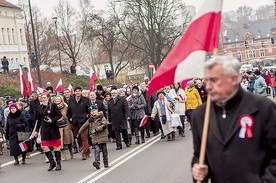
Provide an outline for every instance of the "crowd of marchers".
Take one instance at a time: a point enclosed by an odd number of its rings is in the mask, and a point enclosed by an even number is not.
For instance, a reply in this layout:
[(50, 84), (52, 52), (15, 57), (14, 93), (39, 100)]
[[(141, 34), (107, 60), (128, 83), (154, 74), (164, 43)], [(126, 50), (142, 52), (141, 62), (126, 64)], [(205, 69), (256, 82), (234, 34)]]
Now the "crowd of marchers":
[[(115, 142), (117, 151), (123, 148), (122, 141), (127, 148), (134, 144), (138, 145), (143, 143), (152, 135), (156, 136), (161, 133), (161, 139), (166, 139), (169, 141), (173, 141), (177, 138), (185, 137), (185, 127), (186, 123), (191, 123), (192, 111), (207, 100), (207, 93), (205, 89), (205, 80), (195, 78), (186, 83), (184, 87), (179, 83), (164, 87), (156, 92), (151, 96), (147, 98), (148, 80), (140, 84), (133, 84), (118, 86), (108, 86), (97, 85), (94, 91), (90, 91), (77, 86), (74, 89), (73, 95), (69, 89), (65, 89), (62, 93), (53, 94), (53, 89), (50, 82), (47, 83), (47, 92), (40, 94), (35, 91), (31, 93), (29, 99), (0, 98), (0, 120), (1, 124), (0, 143), (0, 155), (3, 155), (3, 148), (7, 147), (15, 160), (14, 165), (20, 164), (18, 157), (22, 155), (22, 164), (26, 164), (26, 159), (30, 158), (30, 153), (34, 150), (40, 151), (44, 154), (45, 160), (49, 165), (48, 171), (54, 170), (62, 170), (61, 162), (74, 158), (74, 154), (81, 153), (82, 160), (86, 160), (91, 154), (91, 149), (95, 150), (93, 165), (96, 169), (100, 169), (100, 151), (103, 155), (103, 164), (105, 168), (109, 168), (108, 161), (108, 153), (107, 142)], [(250, 72), (246, 72), (242, 73), (242, 78), (241, 87), (250, 92), (266, 96), (272, 92), (275, 97), (275, 74), (256, 70), (254, 73)], [(28, 140), (28, 146), (27, 150), (23, 150), (20, 146), (21, 141), (18, 138), (18, 132), (25, 132), (30, 134)], [(67, 124), (61, 127), (57, 124), (64, 119)], [(189, 124), (190, 130), (193, 124)], [(176, 121), (180, 122), (175, 124)]]

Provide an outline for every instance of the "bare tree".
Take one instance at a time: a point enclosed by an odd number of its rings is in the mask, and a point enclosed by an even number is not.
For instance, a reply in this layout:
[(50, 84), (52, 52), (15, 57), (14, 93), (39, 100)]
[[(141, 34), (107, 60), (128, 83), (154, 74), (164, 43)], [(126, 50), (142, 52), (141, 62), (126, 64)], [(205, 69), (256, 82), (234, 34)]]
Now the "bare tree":
[[(37, 56), (40, 63), (41, 64), (51, 65), (54, 64), (56, 54), (52, 51), (51, 40), (53, 40), (53, 30), (51, 25), (48, 19), (45, 17), (43, 15), (38, 7), (34, 6), (33, 8), (32, 6), (32, 15), (34, 18), (35, 33), (37, 46), (38, 55)], [(34, 52), (32, 35), (31, 28), (30, 17), (29, 12), (28, 5), (22, 2), (18, 5), (22, 8), (25, 22), (25, 32), (27, 43), (29, 57)]]
[(253, 8), (249, 6), (243, 6), (239, 7), (236, 11), (237, 19), (238, 22), (242, 22), (247, 23), (251, 21), (255, 20)]
[[(112, 5), (116, 23), (120, 30), (120, 34), (122, 35), (122, 40), (131, 45), (137, 49), (142, 53), (144, 64), (146, 69), (148, 69), (148, 65), (151, 61), (157, 68), (163, 60), (167, 55), (172, 48), (176, 41), (182, 34), (187, 24), (190, 20), (189, 12), (187, 7), (183, 4), (181, 0), (135, 0), (133, 1), (122, 1), (125, 3), (121, 4), (116, 3)], [(118, 4), (121, 8), (117, 8)], [(124, 9), (122, 12), (122, 8)]]
[(275, 17), (274, 12), (274, 7), (275, 9), (274, 5), (265, 5), (261, 6), (257, 9), (255, 15), (256, 13), (256, 18), (257, 20), (268, 19), (274, 17)]
[(237, 20), (237, 16), (236, 11), (232, 10), (233, 11), (228, 11), (223, 13), (222, 16), (222, 21), (225, 22), (235, 22)]
[(84, 38), (84, 30), (81, 26), (83, 25), (77, 20), (79, 20), (75, 10), (71, 5), (69, 1), (67, 0), (60, 0), (56, 8), (55, 6), (55, 12), (58, 18), (58, 27), (62, 34), (59, 39), (61, 47), (61, 51), (67, 55), (70, 60), (73, 64), (77, 64), (78, 60), (77, 58)]

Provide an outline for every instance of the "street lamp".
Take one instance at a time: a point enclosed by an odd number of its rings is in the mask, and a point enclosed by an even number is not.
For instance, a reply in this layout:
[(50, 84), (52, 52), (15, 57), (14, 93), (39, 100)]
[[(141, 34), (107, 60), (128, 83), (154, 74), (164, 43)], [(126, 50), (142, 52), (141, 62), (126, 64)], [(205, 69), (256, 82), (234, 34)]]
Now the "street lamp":
[(61, 57), (60, 52), (59, 39), (58, 35), (57, 22), (57, 17), (54, 17), (52, 18), (55, 24), (56, 34), (56, 36), (58, 48), (59, 61), (60, 67), (60, 71), (62, 74), (62, 70)]
[(33, 37), (34, 51), (35, 51), (36, 59), (35, 61), (36, 65), (35, 64), (36, 68), (38, 77), (39, 85), (41, 87), (42, 87), (41, 74), (40, 72), (39, 61), (37, 57), (38, 54), (36, 45), (35, 33), (33, 21), (32, 14), (32, 12), (30, 0), (28, 0), (29, 9), (30, 15), (31, 24)]

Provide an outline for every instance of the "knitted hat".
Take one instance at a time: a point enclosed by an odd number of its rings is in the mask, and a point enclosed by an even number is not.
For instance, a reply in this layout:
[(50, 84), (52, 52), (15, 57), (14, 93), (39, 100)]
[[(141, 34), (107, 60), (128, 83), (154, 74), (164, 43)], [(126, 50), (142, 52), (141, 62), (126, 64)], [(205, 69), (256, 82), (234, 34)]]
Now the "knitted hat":
[(192, 80), (190, 81), (188, 81), (187, 84), (189, 87), (193, 87), (194, 85), (194, 81)]
[(9, 107), (9, 109), (10, 111), (12, 107), (16, 108), (18, 111), (18, 107), (16, 103), (12, 103)]
[(259, 76), (260, 74), (260, 70), (256, 70), (255, 69), (254, 74)]
[(91, 110), (97, 110), (98, 109), (96, 105), (92, 104), (89, 108), (89, 110), (93, 111)]

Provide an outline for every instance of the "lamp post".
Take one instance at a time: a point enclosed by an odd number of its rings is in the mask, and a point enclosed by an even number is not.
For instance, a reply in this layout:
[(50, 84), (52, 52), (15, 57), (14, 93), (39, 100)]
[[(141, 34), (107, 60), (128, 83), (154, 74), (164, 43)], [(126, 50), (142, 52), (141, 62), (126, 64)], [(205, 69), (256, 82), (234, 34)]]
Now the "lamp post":
[(42, 87), (41, 75), (40, 73), (39, 60), (37, 55), (38, 55), (37, 53), (36, 40), (34, 27), (32, 15), (31, 5), (30, 0), (28, 0), (28, 1), (30, 16), (32, 31), (33, 39), (34, 49), (36, 57), (35, 58), (36, 67), (38, 78), (39, 86)]
[(57, 22), (57, 17), (54, 17), (52, 18), (55, 24), (56, 34), (57, 43), (58, 47), (59, 62), (60, 67), (60, 71), (62, 74), (62, 68), (61, 59), (60, 50), (59, 39), (58, 35)]

